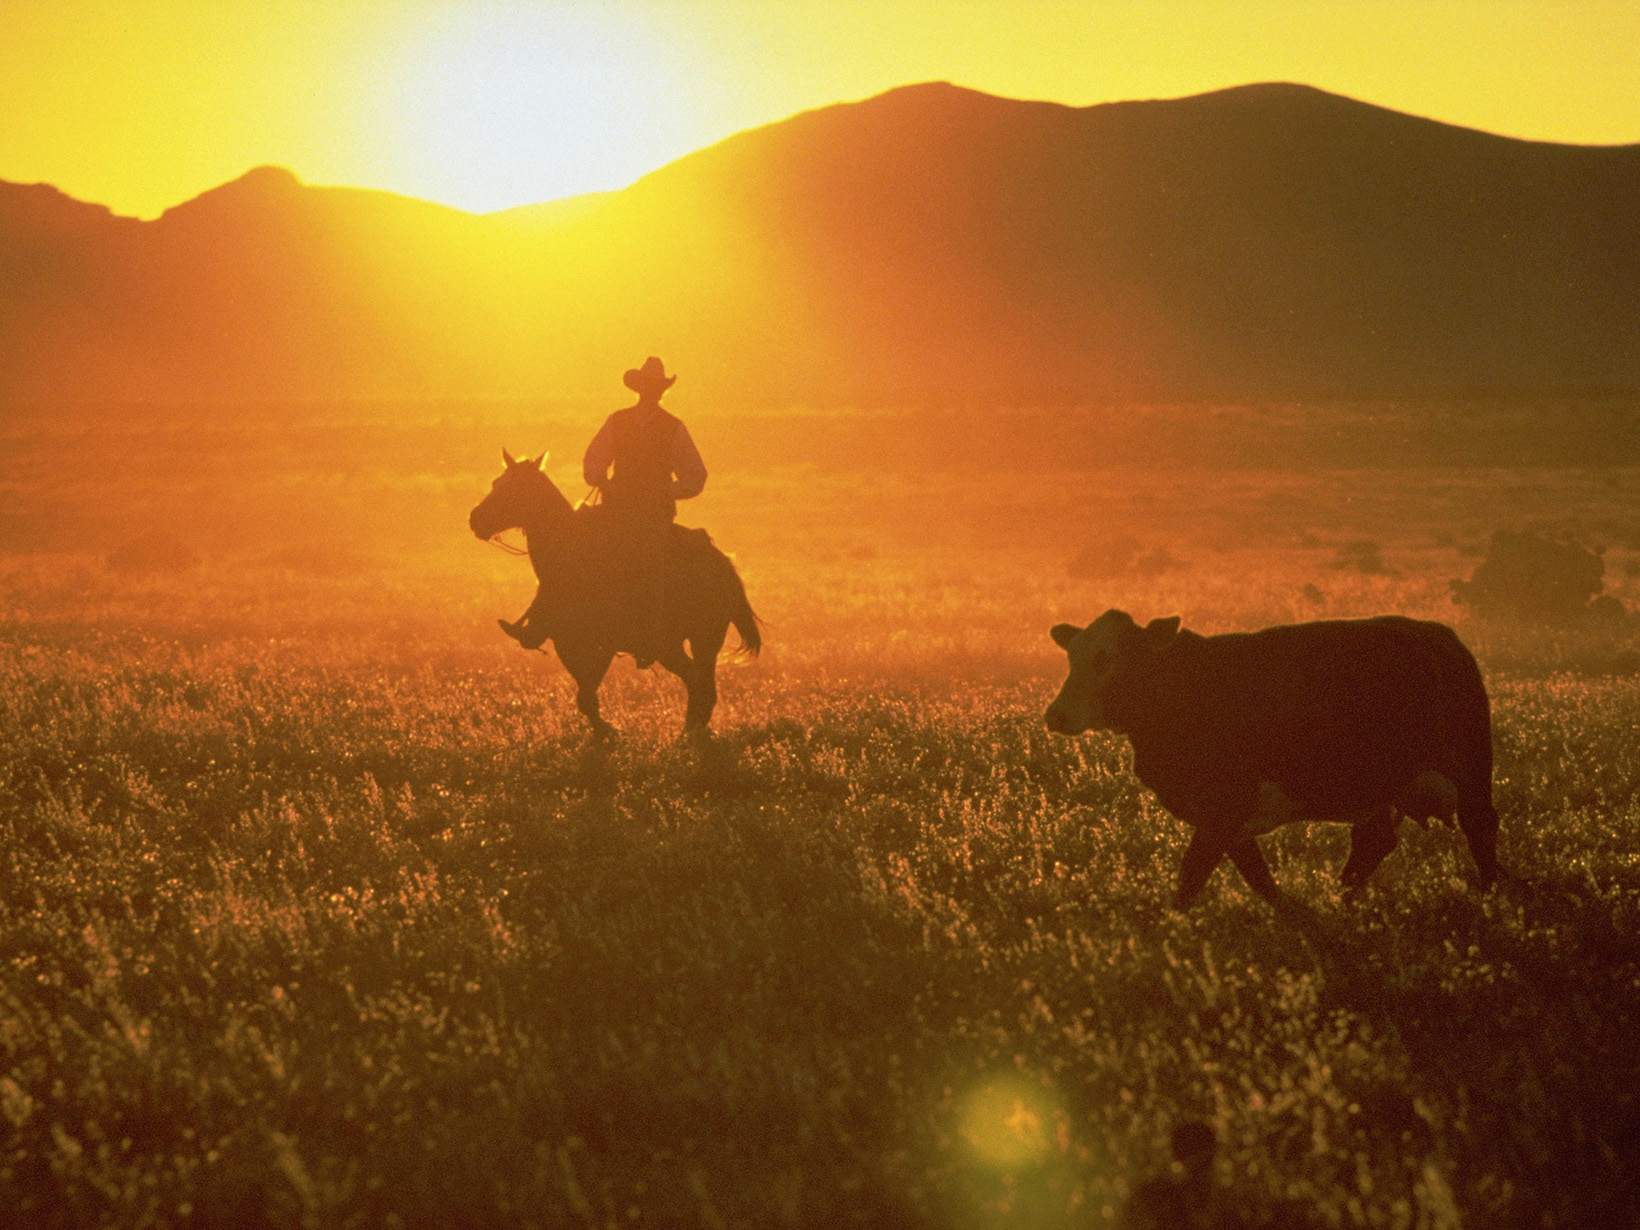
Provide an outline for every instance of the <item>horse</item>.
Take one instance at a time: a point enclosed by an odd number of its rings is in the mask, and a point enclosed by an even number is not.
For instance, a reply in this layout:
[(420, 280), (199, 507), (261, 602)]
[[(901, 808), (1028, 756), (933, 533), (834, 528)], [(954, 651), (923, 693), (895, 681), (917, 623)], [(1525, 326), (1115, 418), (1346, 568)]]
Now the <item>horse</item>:
[(614, 731), (600, 713), (598, 689), (616, 653), (652, 658), (684, 681), (687, 690), (686, 731), (706, 732), (717, 700), (716, 663), (731, 624), (738, 630), (741, 653), (756, 657), (761, 647), (761, 632), (734, 563), (714, 546), (706, 532), (674, 525), (665, 548), (666, 579), (655, 644), (638, 644), (638, 622), (630, 611), (634, 598), (608, 592), (610, 535), (605, 509), (595, 506), (573, 507), (542, 468), (546, 457), (516, 459), (503, 448), (504, 472), (494, 480), (490, 493), (470, 512), (469, 525), (474, 534), (485, 541), (508, 529), (521, 528), (538, 582), (555, 587), (555, 608), (548, 630), (558, 657), (577, 684), (576, 705), (599, 736)]

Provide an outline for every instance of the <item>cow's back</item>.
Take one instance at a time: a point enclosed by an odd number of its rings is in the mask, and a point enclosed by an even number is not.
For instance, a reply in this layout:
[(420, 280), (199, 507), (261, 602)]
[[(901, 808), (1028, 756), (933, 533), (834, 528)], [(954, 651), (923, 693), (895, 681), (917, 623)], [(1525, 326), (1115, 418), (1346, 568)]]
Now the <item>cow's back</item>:
[(1389, 802), (1422, 770), (1491, 779), (1489, 707), (1479, 671), (1468, 650), (1445, 625), (1394, 616), (1352, 621), (1326, 621), (1208, 637), (1184, 637), (1158, 657), (1144, 695), (1132, 698), (1140, 713), (1130, 728), (1137, 772), (1163, 796), (1215, 786), (1237, 791), (1261, 781), (1276, 782), (1302, 809), (1321, 815)]

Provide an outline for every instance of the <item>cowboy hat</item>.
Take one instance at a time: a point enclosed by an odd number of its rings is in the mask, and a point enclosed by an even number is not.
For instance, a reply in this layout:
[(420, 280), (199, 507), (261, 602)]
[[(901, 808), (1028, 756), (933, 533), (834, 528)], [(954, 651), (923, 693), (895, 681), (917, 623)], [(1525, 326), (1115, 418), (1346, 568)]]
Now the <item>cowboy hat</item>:
[(676, 374), (669, 377), (665, 374), (663, 362), (657, 357), (651, 355), (640, 369), (627, 369), (623, 378), (626, 387), (640, 394), (651, 393), (657, 396), (667, 390), (676, 380)]

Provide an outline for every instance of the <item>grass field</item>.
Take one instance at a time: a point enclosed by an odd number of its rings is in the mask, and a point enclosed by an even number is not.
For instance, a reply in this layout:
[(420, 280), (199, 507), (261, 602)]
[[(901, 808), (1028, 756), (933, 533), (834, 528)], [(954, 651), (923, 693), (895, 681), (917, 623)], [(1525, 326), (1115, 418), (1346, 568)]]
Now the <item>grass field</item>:
[[(1633, 625), (1545, 632), (1470, 620), (1448, 597), (1495, 529), (1537, 526), (1605, 546), (1608, 590), (1640, 606), (1640, 461), (1452, 443), (1388, 465), (1407, 422), (1348, 413), (1229, 416), (1213, 439), (1245, 442), (1215, 458), (1178, 430), (1168, 455), (1143, 458), (1144, 436), (1109, 432), (1102, 457), (1060, 449), (1051, 467), (993, 445), (926, 455), (927, 437), (861, 419), (850, 456), (847, 424), (706, 422), (695, 432), (716, 474), (685, 515), (736, 555), (769, 645), (757, 663), (725, 662), (714, 742), (681, 743), (682, 686), (622, 660), (603, 690), (618, 741), (588, 740), (554, 659), (520, 652), (492, 624), (529, 600), (528, 568), (468, 536), (464, 516), (494, 476), (500, 444), (573, 458), (586, 426), (571, 415), (542, 429), (501, 412), (387, 423), (87, 427), (55, 418), (9, 424), (0, 450), (0, 1208), (34, 1226), (1091, 1226), (1139, 1222), (1170, 1189), (1198, 1225), (1600, 1227), (1640, 1222), (1640, 636)], [(1477, 896), (1457, 832), (1413, 827), (1359, 899), (1338, 894), (1345, 830), (1292, 826), (1264, 840), (1278, 880), (1313, 910), (1308, 922), (1279, 919), (1224, 868), (1188, 914), (1168, 905), (1185, 833), (1129, 775), (1120, 739), (1050, 737), (1040, 721), (1064, 662), (1045, 629), (1116, 605), (1209, 632), (1295, 619), (1399, 611), (1456, 622), (1492, 689), (1506, 886)], [(176, 574), (118, 575), (104, 554), (147, 528), (178, 534), (201, 562)], [(1188, 1183), (1168, 1150), (1174, 1127), (1209, 1123), (1219, 1144), (1206, 1179)], [(1344, 467), (1329, 451), (1344, 431), (1370, 465)], [(1258, 437), (1303, 445), (1258, 464)]]

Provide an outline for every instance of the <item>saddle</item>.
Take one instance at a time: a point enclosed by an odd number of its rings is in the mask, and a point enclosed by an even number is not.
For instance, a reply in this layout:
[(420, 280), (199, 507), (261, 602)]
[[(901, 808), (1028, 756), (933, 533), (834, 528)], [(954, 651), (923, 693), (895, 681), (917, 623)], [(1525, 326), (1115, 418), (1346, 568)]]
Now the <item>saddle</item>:
[(570, 622), (605, 629), (614, 649), (632, 652), (640, 668), (648, 666), (666, 646), (665, 626), (669, 612), (669, 594), (680, 583), (680, 566), (715, 549), (707, 530), (670, 523), (662, 527), (634, 526), (608, 513), (607, 506), (589, 506), (579, 511), (587, 532), (555, 559), (527, 613), (515, 623), (499, 620), (502, 630), (528, 648), (538, 648)]

